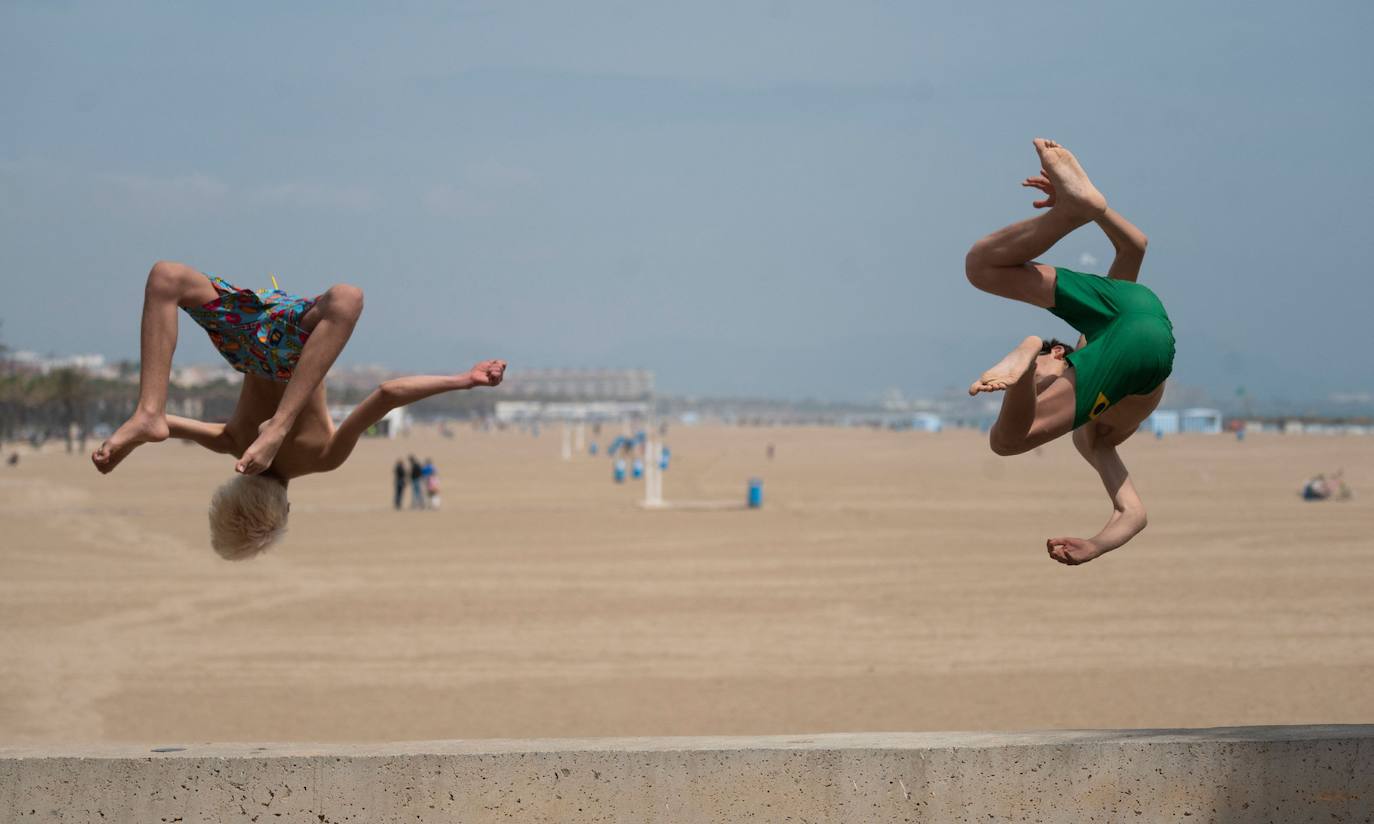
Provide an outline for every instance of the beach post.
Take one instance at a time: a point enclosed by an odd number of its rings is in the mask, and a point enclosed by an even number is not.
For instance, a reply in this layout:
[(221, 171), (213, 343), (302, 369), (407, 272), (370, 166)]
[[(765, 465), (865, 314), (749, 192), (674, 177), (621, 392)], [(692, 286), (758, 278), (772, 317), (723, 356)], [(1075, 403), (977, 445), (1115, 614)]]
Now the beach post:
[(645, 495), (643, 503), (644, 507), (659, 507), (663, 505), (661, 468), (657, 453), (666, 452), (666, 448), (660, 444), (650, 440), (646, 446), (647, 459), (645, 470)]

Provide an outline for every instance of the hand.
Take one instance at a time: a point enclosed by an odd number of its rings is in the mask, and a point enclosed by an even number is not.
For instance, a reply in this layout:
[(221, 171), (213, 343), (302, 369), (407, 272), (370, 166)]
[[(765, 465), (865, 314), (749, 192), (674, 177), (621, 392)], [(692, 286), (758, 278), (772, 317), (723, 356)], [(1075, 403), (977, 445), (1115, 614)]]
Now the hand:
[(497, 386), (502, 382), (507, 364), (502, 360), (489, 360), (480, 362), (473, 367), (469, 374), (474, 386)]
[(1092, 541), (1071, 537), (1061, 537), (1047, 539), (1047, 550), (1050, 557), (1055, 560), (1066, 565), (1078, 565), (1091, 560), (1103, 553)]
[(1050, 180), (1046, 172), (1042, 169), (1039, 175), (1026, 178), (1021, 185), (1024, 187), (1037, 188), (1048, 196), (1044, 199), (1033, 202), (1034, 208), (1047, 208), (1055, 205), (1056, 194), (1054, 185)]

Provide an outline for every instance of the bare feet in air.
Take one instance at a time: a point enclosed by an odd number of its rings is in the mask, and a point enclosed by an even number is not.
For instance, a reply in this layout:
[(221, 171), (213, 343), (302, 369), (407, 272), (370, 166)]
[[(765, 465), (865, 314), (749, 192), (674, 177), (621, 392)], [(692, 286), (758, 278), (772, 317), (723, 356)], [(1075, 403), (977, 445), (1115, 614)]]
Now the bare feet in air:
[(969, 392), (971, 396), (984, 392), (1003, 391), (1022, 378), (1028, 370), (1033, 369), (1036, 356), (1039, 354), (1042, 343), (1040, 338), (1032, 336), (1027, 338), (1015, 349), (995, 365), (983, 373), (981, 377), (970, 385)]
[(1098, 547), (1092, 542), (1084, 539), (1069, 537), (1047, 539), (1047, 551), (1051, 558), (1065, 565), (1078, 565), (1094, 559), (1103, 554), (1105, 550)]
[(1073, 154), (1063, 147), (1051, 140), (1036, 138), (1033, 143), (1041, 161), (1042, 169), (1053, 190), (1050, 194), (1050, 204), (1090, 219), (1097, 219), (1107, 210), (1107, 200), (1093, 185)]
[(135, 448), (141, 444), (165, 441), (169, 436), (169, 428), (164, 415), (136, 412), (92, 453), (92, 462), (101, 474), (108, 474)]
[(260, 424), (258, 436), (243, 454), (235, 466), (236, 472), (249, 475), (260, 474), (270, 467), (289, 430), (275, 423), (270, 419)]
[(497, 386), (502, 382), (507, 364), (504, 360), (489, 360), (480, 362), (473, 367), (468, 374), (474, 386)]

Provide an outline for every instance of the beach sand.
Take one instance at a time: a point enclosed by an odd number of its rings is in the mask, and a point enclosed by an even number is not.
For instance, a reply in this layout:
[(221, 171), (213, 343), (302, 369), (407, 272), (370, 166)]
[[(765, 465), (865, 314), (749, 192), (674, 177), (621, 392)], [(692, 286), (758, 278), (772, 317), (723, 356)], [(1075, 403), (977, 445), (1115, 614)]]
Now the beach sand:
[[(765, 479), (762, 511), (642, 511), (640, 483), (614, 486), (606, 457), (559, 460), (559, 431), (479, 433), (462, 426), (450, 440), (427, 428), (396, 441), (366, 440), (343, 470), (293, 482), (291, 530), (283, 543), (255, 562), (225, 563), (209, 549), (204, 511), (212, 489), (232, 473), (231, 459), (177, 443), (143, 447), (109, 477), (53, 447), (0, 470), (0, 739), (10, 744), (91, 742), (356, 741), (463, 738), (1149, 727), (1366, 722), (1374, 721), (1374, 438), (1269, 435), (1138, 437), (1122, 450), (1150, 514), (1150, 527), (1130, 545), (1083, 567), (1065, 568), (1046, 557), (1047, 536), (1092, 536), (1110, 512), (1101, 484), (1066, 440), (1024, 457), (995, 458), (977, 432), (912, 433), (810, 428), (672, 428), (668, 500), (743, 500), (749, 476)], [(442, 473), (443, 511), (392, 511), (391, 465), (405, 453), (434, 458)], [(1360, 497), (1348, 502), (1303, 503), (1295, 493), (1308, 475), (1343, 466)]]

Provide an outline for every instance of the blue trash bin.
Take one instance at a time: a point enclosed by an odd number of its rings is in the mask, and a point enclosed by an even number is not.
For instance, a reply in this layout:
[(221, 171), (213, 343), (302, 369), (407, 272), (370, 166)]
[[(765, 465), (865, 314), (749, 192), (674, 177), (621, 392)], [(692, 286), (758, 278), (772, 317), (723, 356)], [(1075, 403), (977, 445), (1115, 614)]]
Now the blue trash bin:
[(613, 478), (616, 484), (624, 484), (626, 477), (626, 462), (622, 459), (616, 459), (613, 465)]
[(749, 508), (761, 508), (763, 500), (763, 483), (761, 479), (757, 478), (753, 478), (749, 480), (748, 489), (748, 495), (747, 500)]
[(636, 479), (642, 478), (644, 471), (644, 464), (643, 460), (639, 458), (635, 458), (632, 464), (632, 477)]

